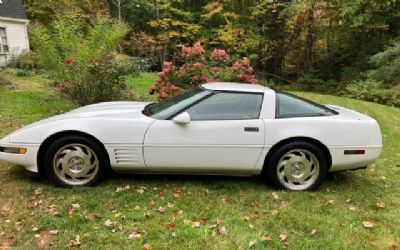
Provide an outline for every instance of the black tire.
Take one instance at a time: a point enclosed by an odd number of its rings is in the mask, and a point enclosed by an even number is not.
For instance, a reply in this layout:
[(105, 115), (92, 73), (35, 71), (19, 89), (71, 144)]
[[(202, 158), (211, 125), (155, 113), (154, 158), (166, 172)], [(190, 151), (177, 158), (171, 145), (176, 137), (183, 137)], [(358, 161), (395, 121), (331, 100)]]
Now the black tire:
[[(45, 155), (44, 162), (44, 168), (46, 173), (48, 177), (56, 186), (61, 187), (95, 186), (102, 182), (110, 171), (109, 161), (107, 155), (107, 154), (101, 145), (94, 141), (85, 137), (77, 135), (69, 135), (61, 138), (52, 143), (48, 149)], [(89, 149), (91, 157), (96, 157), (97, 162), (96, 167), (96, 171), (92, 171), (90, 180), (86, 183), (80, 184), (79, 183), (75, 184), (68, 183), (61, 178), (56, 172), (57, 167), (54, 167), (56, 154), (61, 150), (68, 145), (80, 145)], [(73, 182), (72, 178), (70, 182)]]
[[(271, 156), (268, 161), (265, 165), (264, 173), (267, 180), (270, 185), (277, 189), (285, 189), (295, 191), (301, 191), (314, 190), (318, 188), (326, 177), (328, 170), (328, 166), (326, 157), (320, 148), (313, 144), (308, 142), (302, 141), (294, 141), (281, 146), (277, 149), (273, 151)], [(303, 185), (306, 187), (301, 189), (300, 183), (293, 185), (298, 185), (298, 188), (291, 188), (290, 184), (287, 183), (287, 181), (281, 179), (285, 179), (285, 177), (279, 179), (278, 172), (278, 165), (283, 156), (287, 156), (287, 153), (292, 152), (297, 152), (297, 150), (305, 152), (311, 152), (314, 157), (316, 158), (312, 161), (318, 161), (319, 169), (318, 174), (317, 174), (308, 180), (308, 185)], [(284, 168), (282, 165), (279, 170), (281, 173)]]

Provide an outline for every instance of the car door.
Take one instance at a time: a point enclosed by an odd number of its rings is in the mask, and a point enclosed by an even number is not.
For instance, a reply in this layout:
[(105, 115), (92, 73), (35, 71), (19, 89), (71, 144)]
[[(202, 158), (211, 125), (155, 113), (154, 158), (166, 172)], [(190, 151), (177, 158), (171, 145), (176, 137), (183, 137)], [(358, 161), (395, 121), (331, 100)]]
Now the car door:
[(180, 124), (173, 120), (156, 120), (149, 128), (144, 139), (144, 155), (146, 166), (151, 170), (176, 172), (237, 173), (248, 172), (256, 165), (264, 144), (264, 121), (259, 118), (264, 94), (262, 93), (217, 92), (196, 104), (181, 110), (180, 114), (186, 111), (190, 118), (190, 122), (186, 124)]

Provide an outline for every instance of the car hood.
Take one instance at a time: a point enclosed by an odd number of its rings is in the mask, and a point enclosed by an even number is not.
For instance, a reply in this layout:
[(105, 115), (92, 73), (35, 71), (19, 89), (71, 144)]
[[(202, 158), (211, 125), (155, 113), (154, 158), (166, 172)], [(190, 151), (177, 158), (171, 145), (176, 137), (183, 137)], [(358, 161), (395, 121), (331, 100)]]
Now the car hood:
[(124, 114), (132, 118), (142, 117), (142, 111), (146, 105), (147, 105), (151, 102), (105, 102), (103, 103), (93, 104), (79, 108), (58, 116), (55, 116), (59, 119), (71, 118), (84, 117), (102, 117), (100, 118), (114, 117), (119, 115)]
[(70, 111), (66, 113), (54, 116), (31, 124), (20, 129), (16, 131), (10, 135), (1, 140), (9, 141), (10, 136), (12, 136), (21, 132), (40, 125), (43, 125), (59, 121), (71, 119), (82, 119), (86, 118), (103, 119), (129, 119), (136, 120), (134, 119), (148, 118), (141, 113), (145, 106), (151, 102), (106, 102), (86, 106)]

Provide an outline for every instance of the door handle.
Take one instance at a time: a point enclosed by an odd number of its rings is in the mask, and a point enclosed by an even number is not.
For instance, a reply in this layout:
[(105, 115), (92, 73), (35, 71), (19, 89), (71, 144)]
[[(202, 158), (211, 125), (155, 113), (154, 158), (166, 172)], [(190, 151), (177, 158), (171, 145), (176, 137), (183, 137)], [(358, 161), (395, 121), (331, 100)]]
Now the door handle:
[(259, 127), (245, 127), (244, 130), (246, 132), (259, 132)]

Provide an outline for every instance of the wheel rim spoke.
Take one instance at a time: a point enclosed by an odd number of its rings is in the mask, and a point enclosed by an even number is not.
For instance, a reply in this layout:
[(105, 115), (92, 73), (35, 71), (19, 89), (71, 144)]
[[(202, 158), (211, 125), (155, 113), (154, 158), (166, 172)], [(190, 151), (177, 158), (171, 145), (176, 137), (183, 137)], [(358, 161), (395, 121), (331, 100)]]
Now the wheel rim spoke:
[(278, 163), (277, 169), (277, 173), (278, 179), (282, 185), (291, 190), (304, 190), (308, 188), (313, 185), (318, 177), (319, 173), (319, 164), (318, 160), (314, 154), (307, 150), (303, 149), (295, 149), (288, 152), (282, 156)]
[(84, 185), (90, 182), (96, 175), (99, 169), (99, 162), (97, 156), (92, 149), (85, 145), (81, 144), (70, 144), (63, 147), (55, 154), (53, 162), (53, 168), (57, 177), (65, 183), (71, 185)]

